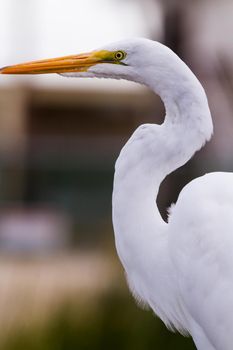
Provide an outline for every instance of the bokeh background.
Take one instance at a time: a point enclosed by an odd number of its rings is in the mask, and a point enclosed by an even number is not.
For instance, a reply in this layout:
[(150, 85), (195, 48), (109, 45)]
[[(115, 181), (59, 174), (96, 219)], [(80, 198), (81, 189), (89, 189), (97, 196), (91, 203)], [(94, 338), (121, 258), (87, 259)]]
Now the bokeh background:
[[(160, 321), (151, 312), (139, 309), (127, 289), (123, 272), (115, 252), (111, 216), (111, 197), (114, 162), (122, 146), (136, 127), (145, 122), (162, 123), (164, 112), (163, 105), (159, 98), (144, 88), (132, 83), (120, 81), (67, 79), (55, 75), (22, 77), (0, 76), (0, 347), (6, 350), (69, 350), (120, 349), (124, 350), (165, 349), (195, 349), (191, 340), (168, 332)], [(207, 92), (214, 121), (215, 133), (211, 142), (186, 165), (167, 178), (161, 186), (158, 202), (162, 214), (166, 220), (166, 208), (175, 201), (181, 188), (193, 178), (213, 170), (233, 171), (233, 46), (232, 42), (233, 24), (233, 2), (229, 0), (85, 0), (0, 0), (0, 66), (36, 59), (60, 56), (90, 50), (119, 39), (141, 36), (161, 41), (177, 52), (201, 80)]]

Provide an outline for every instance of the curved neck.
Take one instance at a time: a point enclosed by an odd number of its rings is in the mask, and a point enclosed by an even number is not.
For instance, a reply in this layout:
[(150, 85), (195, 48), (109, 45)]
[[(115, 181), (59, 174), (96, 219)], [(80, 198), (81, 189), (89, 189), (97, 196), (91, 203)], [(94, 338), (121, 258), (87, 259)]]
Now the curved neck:
[[(159, 172), (161, 182), (167, 175), (186, 163), (193, 155), (197, 151), (211, 138), (213, 130), (212, 120), (205, 91), (199, 81), (189, 68), (174, 54), (174, 68), (170, 68), (167, 73), (169, 79), (163, 81), (159, 75), (146, 75), (147, 86), (153, 91), (161, 97), (165, 107), (165, 118), (164, 122), (161, 126), (154, 128), (154, 134), (154, 138), (150, 140), (150, 146), (153, 145), (154, 152), (151, 156), (150, 162), (154, 164), (155, 172), (158, 176)], [(155, 167), (155, 160), (157, 162)], [(151, 131), (153, 128), (151, 125)]]
[(150, 229), (137, 230), (139, 227), (144, 226), (153, 227), (153, 235), (160, 232), (166, 224), (162, 219), (156, 204), (156, 199), (159, 189), (160, 184), (167, 175), (187, 162), (197, 150), (199, 150), (211, 136), (212, 132), (212, 122), (207, 100), (205, 93), (201, 85), (191, 71), (187, 68), (186, 75), (184, 80), (179, 89), (174, 89), (174, 82), (170, 81), (165, 85), (160, 85), (155, 79), (147, 77), (147, 84), (155, 93), (159, 94), (165, 104), (166, 114), (164, 123), (160, 126), (153, 124), (148, 124), (140, 126), (131, 137), (122, 150), (116, 164), (116, 169), (114, 181), (113, 202), (113, 220), (116, 238), (116, 241), (123, 239), (126, 242), (129, 231), (135, 235), (133, 239), (129, 237), (129, 245), (136, 238), (136, 234), (142, 235), (142, 239), (151, 234)]
[[(116, 164), (113, 195), (113, 221), (117, 251), (128, 277), (130, 286), (136, 296), (143, 301), (149, 301), (150, 305), (162, 320), (167, 324), (179, 329), (186, 329), (187, 325), (176, 298), (177, 294), (175, 276), (170, 258), (168, 243), (169, 231), (169, 225), (163, 221), (156, 204), (156, 199), (160, 184), (167, 175), (187, 162), (197, 150), (199, 150), (210, 137), (212, 133), (212, 122), (205, 92), (196, 78), (187, 67), (176, 56), (171, 55), (174, 65), (170, 65), (165, 75), (170, 78), (166, 80), (161, 79), (160, 73), (154, 66), (155, 76), (151, 74), (151, 66), (142, 71), (142, 75), (150, 88), (161, 97), (165, 105), (166, 114), (164, 123), (160, 126), (153, 124), (142, 125), (136, 130), (122, 150)], [(143, 83), (143, 79), (138, 76), (137, 81)], [(151, 290), (156, 291), (152, 296)], [(164, 76), (164, 70), (161, 74)]]

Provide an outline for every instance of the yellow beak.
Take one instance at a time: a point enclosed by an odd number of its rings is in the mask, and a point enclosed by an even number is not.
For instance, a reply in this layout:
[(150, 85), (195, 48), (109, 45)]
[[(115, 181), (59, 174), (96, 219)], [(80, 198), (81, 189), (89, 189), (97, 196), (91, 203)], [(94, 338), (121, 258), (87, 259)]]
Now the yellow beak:
[(103, 51), (96, 51), (94, 52), (77, 55), (68, 56), (57, 58), (35, 61), (20, 64), (11, 66), (4, 67), (0, 70), (0, 74), (38, 74), (57, 73), (80, 72), (85, 72), (90, 67), (96, 64), (106, 62), (104, 54), (103, 56)]

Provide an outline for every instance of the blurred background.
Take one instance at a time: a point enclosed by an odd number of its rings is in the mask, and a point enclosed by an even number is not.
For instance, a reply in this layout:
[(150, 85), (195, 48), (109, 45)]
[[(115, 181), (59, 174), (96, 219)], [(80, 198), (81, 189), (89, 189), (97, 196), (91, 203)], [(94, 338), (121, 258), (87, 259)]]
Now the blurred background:
[[(102, 349), (195, 349), (191, 340), (168, 332), (160, 321), (151, 312), (139, 309), (128, 291), (121, 266), (116, 256), (111, 219), (111, 198), (114, 163), (121, 148), (137, 126), (145, 122), (162, 123), (164, 112), (163, 105), (159, 98), (146, 89), (133, 83), (119, 81), (67, 79), (55, 75), (22, 77), (1, 76), (0, 83), (0, 333), (0, 347), (6, 350), (27, 349), (45, 350)], [(167, 178), (162, 185), (158, 202), (162, 215), (166, 220), (166, 208), (175, 201), (181, 188), (190, 180), (206, 172), (222, 170), (233, 171), (233, 46), (232, 42), (233, 24), (233, 2), (229, 0), (88, 0), (84, 1), (76, 0), (0, 0), (0, 39), (1, 45), (0, 66), (38, 59), (84, 52), (119, 39), (141, 36), (161, 41), (177, 52), (196, 74), (206, 89), (214, 121), (215, 133), (211, 142), (186, 165)]]

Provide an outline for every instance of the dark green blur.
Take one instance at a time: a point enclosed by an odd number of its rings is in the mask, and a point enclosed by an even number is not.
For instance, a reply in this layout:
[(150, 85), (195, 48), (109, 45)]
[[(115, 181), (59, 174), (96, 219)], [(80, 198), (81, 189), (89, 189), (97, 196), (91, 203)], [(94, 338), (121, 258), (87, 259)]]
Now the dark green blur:
[(176, 334), (168, 332), (161, 322), (149, 311), (144, 311), (138, 308), (130, 296), (125, 294), (113, 292), (103, 296), (97, 308), (90, 312), (88, 316), (79, 312), (79, 310), (64, 304), (57, 314), (46, 326), (34, 328), (30, 331), (14, 334), (7, 342), (4, 347), (5, 350), (72, 350), (76, 349), (85, 350), (101, 350), (105, 349), (118, 350), (131, 350), (164, 349), (168, 350), (181, 349), (191, 350), (195, 348), (190, 338), (184, 338)]

